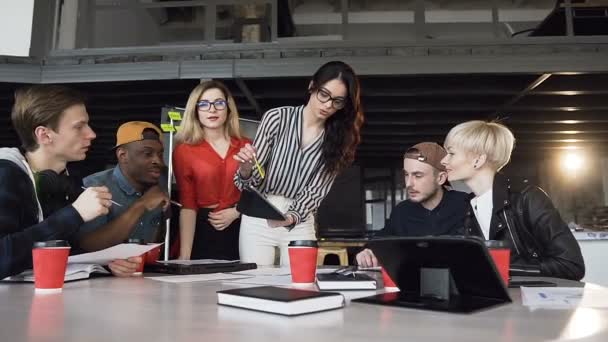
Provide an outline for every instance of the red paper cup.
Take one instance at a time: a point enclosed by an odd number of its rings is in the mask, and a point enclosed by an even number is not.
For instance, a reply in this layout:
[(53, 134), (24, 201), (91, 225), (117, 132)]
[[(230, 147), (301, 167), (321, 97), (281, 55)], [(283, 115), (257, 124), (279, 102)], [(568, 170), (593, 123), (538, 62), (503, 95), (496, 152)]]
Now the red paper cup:
[(292, 281), (294, 283), (312, 283), (315, 281), (316, 271), (317, 253), (318, 251), (317, 242), (313, 240), (300, 240), (296, 241), (291, 241), (288, 246), (288, 251), (289, 255)]
[(395, 283), (390, 277), (384, 268), (382, 266), (381, 270), (383, 279), (384, 287), (387, 288), (397, 288), (396, 284)]
[(70, 250), (69, 244), (64, 240), (51, 240), (53, 241), (39, 242), (34, 243), (32, 252), (35, 287), (37, 293), (46, 293), (61, 292), (63, 287), (68, 258)]
[(153, 265), (157, 263), (155, 262), (159, 260), (161, 250), (161, 246), (160, 245), (147, 252), (145, 255), (144, 263), (147, 265)]
[(506, 286), (508, 286), (509, 282), (510, 254), (510, 250), (507, 246), (503, 241), (489, 240), (484, 242), (485, 243), (498, 271)]

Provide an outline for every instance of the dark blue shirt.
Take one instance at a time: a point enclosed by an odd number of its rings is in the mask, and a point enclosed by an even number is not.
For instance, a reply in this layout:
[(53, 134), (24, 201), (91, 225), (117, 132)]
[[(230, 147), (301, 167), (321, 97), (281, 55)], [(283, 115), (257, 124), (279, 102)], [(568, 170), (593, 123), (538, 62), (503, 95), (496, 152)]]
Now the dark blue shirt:
[(386, 226), (376, 235), (383, 236), (404, 236), (408, 237), (425, 236), (452, 235), (463, 235), (464, 219), (468, 203), (467, 198), (467, 193), (456, 191), (444, 191), (444, 194), (439, 204), (432, 211), (425, 208), (419, 203), (412, 202), (408, 200), (401, 202), (393, 209), (389, 220)]
[[(92, 221), (85, 223), (80, 229), (81, 234), (85, 234), (101, 227), (123, 214), (129, 207), (143, 195), (133, 187), (122, 173), (118, 165), (111, 169), (103, 171), (90, 175), (83, 179), (83, 183), (85, 187), (98, 186), (104, 186), (108, 187), (112, 195), (112, 200), (122, 205), (120, 207), (114, 204), (110, 208), (109, 212), (106, 216), (101, 216)], [(129, 236), (129, 238), (143, 239), (146, 242), (155, 242), (159, 230), (164, 222), (161, 208), (160, 207), (152, 211), (148, 211), (143, 214)], [(161, 181), (161, 187), (166, 189), (166, 182)]]

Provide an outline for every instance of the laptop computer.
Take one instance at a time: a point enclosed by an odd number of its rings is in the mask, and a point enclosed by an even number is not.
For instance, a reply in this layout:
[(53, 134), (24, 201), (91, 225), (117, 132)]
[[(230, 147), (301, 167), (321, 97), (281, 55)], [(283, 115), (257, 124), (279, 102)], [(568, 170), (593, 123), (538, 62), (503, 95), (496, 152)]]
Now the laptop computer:
[(410, 238), (388, 238), (369, 241), (367, 245), (374, 253), (389, 275), (401, 290), (397, 293), (386, 293), (354, 301), (358, 302), (458, 313), (468, 313), (511, 302), (508, 292), (483, 242), (476, 238), (452, 237), (412, 237)]
[(162, 261), (158, 261), (153, 265), (145, 265), (145, 272), (160, 273), (182, 275), (197, 274), (220, 273), (235, 272), (257, 268), (257, 263), (242, 263), (237, 260), (233, 261), (224, 261), (220, 262), (211, 260), (208, 263), (203, 260), (198, 261), (194, 260), (189, 262), (187, 261), (177, 261), (173, 260), (168, 262)]

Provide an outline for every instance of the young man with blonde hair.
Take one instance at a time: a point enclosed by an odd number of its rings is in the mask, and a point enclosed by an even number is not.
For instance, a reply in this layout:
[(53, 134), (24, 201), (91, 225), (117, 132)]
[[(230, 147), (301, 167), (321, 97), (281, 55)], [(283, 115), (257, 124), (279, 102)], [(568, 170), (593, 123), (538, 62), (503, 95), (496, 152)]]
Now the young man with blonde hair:
[(106, 187), (95, 187), (87, 189), (70, 204), (47, 215), (43, 215), (43, 207), (39, 201), (40, 193), (45, 191), (39, 177), (44, 173), (59, 176), (65, 172), (66, 162), (84, 160), (93, 139), (97, 137), (88, 124), (89, 118), (84, 103), (84, 98), (78, 93), (66, 87), (50, 85), (38, 85), (17, 91), (11, 117), (13, 125), (21, 141), (21, 150), (16, 148), (0, 148), (0, 279), (16, 274), (32, 267), (32, 247), (34, 242), (60, 239), (67, 240), (71, 239), (82, 224), (108, 212), (111, 202), (111, 195)]
[(511, 270), (519, 270), (524, 274), (547, 276), (579, 280), (584, 276), (585, 270), (584, 262), (579, 245), (547, 195), (541, 188), (530, 184), (527, 180), (516, 180), (497, 173), (509, 162), (515, 141), (513, 134), (506, 126), (495, 122), (469, 121), (453, 127), (444, 141), (448, 154), (442, 161), (447, 171), (449, 181), (463, 180), (473, 191), (465, 218), (465, 234), (478, 236), (486, 240), (502, 240), (511, 248)]

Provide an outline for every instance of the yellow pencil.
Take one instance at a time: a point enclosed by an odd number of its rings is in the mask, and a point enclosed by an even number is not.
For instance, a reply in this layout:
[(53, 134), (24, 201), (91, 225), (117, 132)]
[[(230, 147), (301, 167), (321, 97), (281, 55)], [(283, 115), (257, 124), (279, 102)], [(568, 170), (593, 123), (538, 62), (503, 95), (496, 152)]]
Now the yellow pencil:
[(255, 155), (254, 156), (254, 160), (259, 173), (261, 178), (264, 178), (265, 176), (264, 170), (262, 168)]

